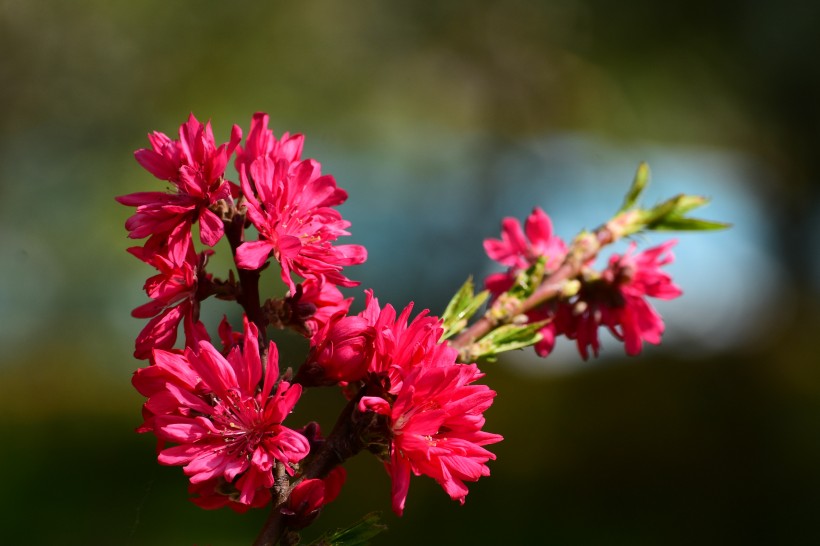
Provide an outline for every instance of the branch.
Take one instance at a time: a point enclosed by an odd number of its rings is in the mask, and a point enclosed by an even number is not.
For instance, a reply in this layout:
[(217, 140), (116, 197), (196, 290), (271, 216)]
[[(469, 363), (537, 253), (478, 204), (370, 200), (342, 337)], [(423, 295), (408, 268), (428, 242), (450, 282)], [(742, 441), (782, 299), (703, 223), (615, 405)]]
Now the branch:
[[(246, 317), (258, 327), (260, 350), (265, 352), (267, 348), (267, 338), (266, 329), (267, 325), (261, 304), (259, 290), (259, 281), (262, 270), (245, 270), (236, 265), (238, 275), (240, 288), (239, 292), (236, 296), (236, 300), (243, 307)], [(239, 213), (234, 205), (228, 213), (223, 216), (226, 236), (229, 242), (234, 262), (236, 264), (236, 252), (238, 248), (244, 241), (245, 215)]]

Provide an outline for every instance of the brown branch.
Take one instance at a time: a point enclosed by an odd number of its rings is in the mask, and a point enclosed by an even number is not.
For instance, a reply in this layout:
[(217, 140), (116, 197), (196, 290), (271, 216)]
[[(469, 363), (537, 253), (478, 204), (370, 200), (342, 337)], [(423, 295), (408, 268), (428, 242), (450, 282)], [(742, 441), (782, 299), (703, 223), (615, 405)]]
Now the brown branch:
[[(247, 270), (236, 266), (239, 282), (239, 290), (235, 300), (242, 306), (248, 320), (256, 325), (259, 331), (259, 340), (260, 350), (264, 353), (267, 348), (267, 337), (266, 330), (267, 324), (260, 300), (259, 285), (261, 270)], [(225, 233), (231, 248), (233, 258), (236, 265), (236, 252), (238, 248), (244, 241), (245, 217), (233, 207), (224, 217)]]

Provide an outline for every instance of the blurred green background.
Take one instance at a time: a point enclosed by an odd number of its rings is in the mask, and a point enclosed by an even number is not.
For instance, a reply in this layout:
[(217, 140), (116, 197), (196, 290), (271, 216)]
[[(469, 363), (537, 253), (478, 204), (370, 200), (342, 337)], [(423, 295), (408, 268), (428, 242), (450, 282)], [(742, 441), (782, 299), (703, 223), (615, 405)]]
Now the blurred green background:
[[(113, 202), (116, 195), (163, 187), (132, 160), (152, 129), (173, 134), (190, 112), (213, 122), (217, 140), (226, 140), (233, 122), (247, 129), (253, 111), (269, 112), (274, 130), (306, 133), (306, 156), (317, 158), (351, 195), (341, 212), (353, 222), (349, 242), (367, 245), (371, 258), (349, 273), (386, 302), (440, 310), (470, 272), (480, 277), (491, 271), (480, 241), (497, 234), (504, 215), (525, 216), (535, 204), (545, 208), (564, 238), (602, 221), (617, 207), (639, 161), (649, 160), (654, 176), (649, 201), (688, 191), (715, 197), (703, 216), (736, 224), (728, 233), (681, 236), (672, 270), (686, 295), (661, 309), (668, 321), (667, 343), (627, 360), (617, 344), (606, 344), (602, 360), (584, 364), (567, 344), (546, 361), (519, 354), (483, 368), (498, 397), (486, 429), (504, 434), (490, 477), (473, 485), (465, 506), (459, 508), (430, 479), (414, 479), (403, 519), (389, 511), (389, 481), (376, 460), (363, 454), (350, 462), (348, 486), (308, 534), (350, 522), (367, 512), (381, 509), (390, 528), (375, 544), (820, 544), (820, 370), (817, 357), (820, 217), (820, 64), (815, 53), (820, 8), (801, 2), (562, 1), (380, 2), (374, 0), (279, 2), (42, 1), (0, 0), (0, 412), (3, 538), (4, 544), (151, 545), (251, 543), (266, 513), (205, 512), (189, 503), (181, 470), (156, 464), (153, 438), (136, 435), (142, 399), (131, 387), (133, 338), (143, 325), (128, 313), (146, 299), (140, 287), (151, 271), (125, 252), (128, 209)], [(316, 416), (328, 429), (343, 401), (333, 392), (310, 392), (292, 418), (295, 425)], [(229, 309), (213, 303), (214, 316)]]

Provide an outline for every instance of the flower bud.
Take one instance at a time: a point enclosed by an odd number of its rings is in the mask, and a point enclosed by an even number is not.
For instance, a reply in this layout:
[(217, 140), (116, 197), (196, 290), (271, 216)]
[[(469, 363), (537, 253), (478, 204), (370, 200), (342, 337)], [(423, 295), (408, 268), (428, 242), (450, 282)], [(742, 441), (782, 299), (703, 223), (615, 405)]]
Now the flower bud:
[(358, 316), (346, 316), (327, 324), (318, 337), (318, 342), (311, 350), (307, 365), (310, 375), (314, 377), (319, 384), (329, 384), (354, 381), (361, 379), (366, 373), (375, 333), (373, 328), (365, 318)]

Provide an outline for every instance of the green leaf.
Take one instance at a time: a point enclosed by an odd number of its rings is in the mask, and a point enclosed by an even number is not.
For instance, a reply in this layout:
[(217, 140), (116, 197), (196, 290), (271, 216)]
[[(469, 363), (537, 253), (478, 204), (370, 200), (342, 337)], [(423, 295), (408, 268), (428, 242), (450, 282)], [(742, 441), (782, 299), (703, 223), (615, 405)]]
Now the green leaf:
[(472, 276), (467, 280), (448, 304), (442, 316), (444, 332), (442, 336), (442, 340), (446, 339), (456, 334), (465, 328), (469, 320), (485, 302), (489, 296), (489, 292), (485, 290), (476, 295), (474, 293), (474, 286)]
[(709, 199), (702, 196), (680, 194), (648, 210), (643, 211), (641, 220), (649, 230), (662, 231), (711, 231), (729, 228), (731, 224), (707, 220), (688, 218), (684, 214), (709, 203)]
[(618, 212), (620, 213), (630, 209), (635, 206), (640, 196), (649, 183), (650, 175), (650, 170), (648, 164), (645, 162), (640, 162), (631, 186), (625, 197), (622, 205)]
[(652, 229), (656, 231), (712, 231), (730, 228), (732, 224), (692, 218), (674, 217), (666, 217), (654, 225)]
[(380, 523), (380, 513), (373, 512), (366, 515), (361, 519), (347, 528), (327, 533), (312, 543), (311, 546), (354, 546), (367, 544), (367, 541), (387, 529), (386, 526)]
[(470, 352), (470, 356), (476, 359), (490, 357), (505, 352), (524, 348), (533, 345), (543, 338), (539, 331), (547, 322), (541, 321), (522, 325), (514, 324), (506, 324), (495, 329), (473, 344), (473, 348)]
[(672, 199), (675, 205), (673, 214), (681, 216), (690, 211), (706, 205), (710, 202), (709, 198), (702, 196), (680, 194)]

